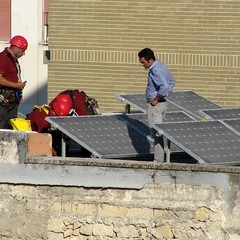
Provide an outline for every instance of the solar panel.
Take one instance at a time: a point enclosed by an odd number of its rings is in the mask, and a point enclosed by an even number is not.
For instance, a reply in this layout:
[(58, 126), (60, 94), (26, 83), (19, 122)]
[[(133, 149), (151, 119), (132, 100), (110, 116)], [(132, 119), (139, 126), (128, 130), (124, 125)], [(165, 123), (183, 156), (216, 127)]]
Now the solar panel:
[(67, 117), (47, 117), (46, 120), (66, 135), (86, 149), (92, 153), (92, 157), (105, 158), (126, 158), (133, 157), (148, 156), (153, 153), (152, 144), (147, 137), (135, 129), (129, 126), (118, 118), (118, 115), (110, 115), (112, 116), (104, 115), (94, 115), (89, 116)]
[(240, 133), (240, 118), (238, 119), (234, 119), (224, 120), (224, 123), (228, 124), (227, 125), (231, 127), (236, 131)]
[[(141, 113), (133, 114), (123, 114), (118, 116), (118, 118), (125, 122), (126, 124), (140, 132), (144, 135), (149, 137), (150, 140), (153, 141), (150, 137), (150, 130), (148, 121), (147, 114)], [(165, 117), (164, 122), (179, 122), (190, 121), (194, 121), (194, 119), (190, 116), (183, 112), (168, 112)], [(183, 151), (176, 146), (177, 145), (172, 144), (170, 147), (171, 152), (181, 152)]]
[(240, 118), (240, 108), (233, 108), (229, 109), (219, 109), (203, 110), (199, 111), (202, 116), (203, 116), (207, 119), (223, 120), (226, 119), (235, 119)]
[(190, 114), (196, 118), (198, 120), (202, 118), (201, 114), (199, 114), (199, 110), (206, 109), (213, 109), (222, 108), (205, 98), (192, 91), (180, 91), (178, 92), (177, 92), (169, 94), (168, 98), (168, 102), (172, 103), (177, 106), (184, 111)]
[(183, 111), (178, 111), (174, 112), (167, 112), (166, 116), (164, 120), (164, 122), (179, 122), (192, 121), (196, 120), (193, 117)]
[[(216, 109), (221, 108), (221, 107), (201, 96), (192, 91), (177, 91), (173, 93), (170, 93), (168, 97), (167, 96), (168, 106), (168, 110), (169, 112), (176, 111), (184, 111), (192, 116), (197, 120), (201, 120), (202, 116), (199, 112), (199, 110), (206, 109)], [(118, 94), (117, 97), (120, 100), (126, 102), (126, 103), (135, 107), (140, 110), (140, 111), (145, 112), (147, 111), (147, 107), (145, 98), (145, 94)]]
[(227, 164), (236, 165), (240, 164), (240, 134), (237, 133), (220, 121), (205, 121), (200, 122), (195, 122), (173, 123), (168, 123), (158, 124), (153, 127), (169, 140), (175, 144), (191, 156), (196, 159), (199, 163), (218, 164)]
[[(146, 101), (145, 94), (141, 93), (133, 94), (119, 94), (121, 93), (117, 94), (117, 98), (121, 101), (125, 102), (125, 103), (130, 105), (134, 107), (140, 111), (144, 113), (148, 112), (147, 111), (147, 105)], [(172, 103), (168, 103), (168, 111), (170, 112), (177, 111), (181, 111), (181, 109), (173, 104)]]
[(129, 126), (136, 129), (136, 130), (140, 132), (145, 136), (149, 136), (150, 134), (150, 130), (148, 121), (147, 114), (143, 113), (136, 113), (132, 114), (122, 114), (117, 116), (117, 118), (121, 120), (121, 121), (125, 123)]
[[(116, 116), (120, 119), (125, 122), (130, 126), (137, 129), (145, 135), (149, 135), (150, 133), (148, 119), (147, 114), (141, 113), (133, 113), (131, 114), (123, 114)], [(177, 122), (194, 121), (194, 119), (190, 116), (182, 111), (178, 112), (167, 112), (166, 116), (163, 121), (164, 122)]]

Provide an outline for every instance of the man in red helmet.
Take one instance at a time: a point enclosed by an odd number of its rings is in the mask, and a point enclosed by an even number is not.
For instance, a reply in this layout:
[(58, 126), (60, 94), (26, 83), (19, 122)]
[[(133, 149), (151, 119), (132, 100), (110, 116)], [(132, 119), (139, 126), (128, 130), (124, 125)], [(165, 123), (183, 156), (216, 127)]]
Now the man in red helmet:
[(0, 129), (11, 129), (10, 119), (17, 117), (18, 108), (22, 95), (22, 90), (24, 89), (26, 82), (23, 82), (21, 78), (21, 69), (19, 64), (18, 59), (24, 55), (25, 55), (25, 50), (27, 50), (28, 44), (27, 40), (23, 37), (18, 35), (13, 37), (10, 41), (10, 46), (4, 49), (0, 54)]
[(80, 115), (78, 116), (85, 115), (93, 115), (100, 114), (99, 108), (97, 103), (96, 99), (89, 97), (84, 91), (80, 91), (76, 89), (72, 89), (74, 90), (66, 90), (59, 93), (49, 104), (49, 106), (52, 106), (52, 103), (57, 99), (63, 95), (68, 95), (71, 97), (73, 105), (72, 108), (74, 112), (71, 114)]
[(50, 131), (51, 129), (51, 125), (44, 119), (48, 116), (68, 116), (70, 111), (72, 108), (72, 102), (69, 96), (66, 96), (65, 100), (64, 102), (61, 98), (56, 100), (52, 105), (52, 106), (45, 105), (41, 106), (35, 105), (32, 112), (28, 114), (27, 113), (26, 120), (30, 120), (31, 124), (31, 129), (40, 133), (45, 133)]
[(51, 106), (45, 105), (41, 106), (35, 105), (32, 112), (28, 114), (27, 113), (26, 120), (30, 120), (31, 125), (31, 129), (40, 133), (49, 133), (52, 135), (53, 141), (53, 155), (60, 155), (61, 153), (61, 136), (59, 131), (51, 129), (51, 124), (45, 120), (46, 117), (51, 116), (68, 116), (72, 108), (72, 102), (71, 98), (67, 95), (62, 95), (62, 96), (54, 101)]

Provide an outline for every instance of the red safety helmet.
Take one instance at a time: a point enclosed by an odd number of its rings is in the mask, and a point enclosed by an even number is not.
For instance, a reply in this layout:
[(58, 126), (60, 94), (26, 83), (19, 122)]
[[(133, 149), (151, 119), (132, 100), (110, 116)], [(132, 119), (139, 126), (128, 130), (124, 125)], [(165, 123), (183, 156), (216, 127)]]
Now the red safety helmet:
[(56, 101), (62, 101), (68, 103), (70, 105), (72, 105), (72, 100), (70, 96), (68, 95), (70, 94), (61, 94), (56, 97)]
[(73, 103), (72, 102), (71, 96), (70, 98), (69, 94), (60, 94), (56, 96), (49, 104), (49, 105), (51, 108), (56, 101), (61, 101), (65, 102), (70, 105), (71, 105), (71, 108)]
[(23, 37), (19, 35), (18, 35), (16, 36), (15, 36), (11, 39), (9, 43), (14, 46), (18, 47), (24, 50), (26, 50), (28, 46), (28, 44), (27, 40)]
[(72, 107), (71, 104), (69, 104), (63, 101), (55, 101), (52, 105), (52, 107), (57, 116), (65, 116), (69, 115), (70, 111)]

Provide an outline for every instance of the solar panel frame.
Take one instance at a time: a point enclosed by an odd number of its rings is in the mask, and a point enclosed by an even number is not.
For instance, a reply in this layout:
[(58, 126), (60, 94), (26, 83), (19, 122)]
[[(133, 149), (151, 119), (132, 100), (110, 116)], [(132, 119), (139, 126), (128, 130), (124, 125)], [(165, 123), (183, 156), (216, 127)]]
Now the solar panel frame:
[[(149, 125), (147, 114), (143, 113), (131, 113), (129, 114), (124, 114), (118, 115), (118, 118), (123, 121), (130, 126), (141, 132), (145, 135), (149, 135), (150, 134)], [(163, 122), (183, 122), (187, 121), (187, 122), (191, 121), (195, 121), (195, 119), (193, 117), (186, 113), (182, 111), (174, 112), (167, 112), (166, 116), (163, 120)], [(139, 128), (139, 126), (138, 122), (141, 122), (142, 124)]]
[(208, 121), (192, 122), (176, 123), (158, 124), (154, 126), (157, 131), (168, 139), (168, 140), (176, 145), (195, 159), (202, 164), (225, 164), (236, 165), (240, 164), (240, 135), (234, 131), (228, 126), (224, 124), (220, 121), (216, 120), (217, 121)]
[(240, 134), (240, 118), (236, 119), (226, 119), (222, 121), (225, 125), (226, 123), (228, 127), (232, 128), (232, 130), (236, 132), (238, 134)]
[(213, 120), (213, 119), (217, 120), (221, 120), (234, 119), (240, 118), (240, 108), (230, 108), (226, 109), (220, 108), (222, 109), (205, 109), (199, 110), (199, 113), (208, 120)]
[(83, 116), (71, 117), (73, 116), (65, 117), (47, 117), (46, 120), (63, 133), (67, 136), (86, 149), (91, 152), (93, 158), (125, 158), (144, 157), (144, 156), (148, 157), (153, 154), (152, 144), (148, 138), (135, 129), (131, 128), (125, 123), (118, 119), (118, 115), (116, 114), (114, 115), (99, 115)]
[[(201, 120), (202, 117), (198, 110), (207, 109), (214, 109), (221, 108), (221, 107), (205, 98), (194, 92), (190, 90), (185, 90), (183, 91), (177, 91), (169, 94), (167, 98), (168, 104), (168, 110), (169, 112), (178, 111), (183, 111), (189, 114), (197, 120)], [(147, 109), (147, 106), (144, 93), (140, 93), (128, 94), (119, 93), (118, 95), (117, 93), (117, 98), (122, 101), (126, 102), (126, 103), (135, 107), (141, 111), (145, 113), (146, 113)]]
[[(150, 129), (147, 114), (141, 113), (134, 113), (130, 114), (123, 114), (118, 116), (118, 118), (125, 122), (130, 126), (134, 128), (138, 131), (142, 133), (143, 135), (147, 136), (149, 140), (153, 142), (153, 140), (150, 135)], [(168, 112), (165, 117), (164, 122), (179, 122), (192, 121), (196, 121), (191, 116), (186, 113), (182, 111), (178, 112)], [(177, 145), (172, 144), (169, 149), (167, 149), (168, 145), (166, 141), (166, 139), (164, 139), (165, 150), (177, 153), (175, 152), (181, 152), (183, 151), (176, 146)]]
[(132, 94), (118, 93), (116, 96), (117, 99), (126, 103), (127, 104), (132, 106), (144, 113), (148, 112), (147, 111), (147, 104), (145, 98), (144, 93), (136, 93)]
[(221, 107), (209, 100), (201, 96), (195, 92), (190, 90), (186, 90), (184, 91), (180, 91), (172, 93), (171, 92), (167, 98), (167, 101), (173, 104), (181, 109), (186, 112), (190, 114), (198, 120), (201, 120), (202, 116), (199, 114), (199, 110), (206, 109), (214, 109), (221, 108)]
[[(129, 105), (134, 107), (140, 111), (144, 113), (147, 113), (147, 103), (145, 98), (145, 94), (143, 93), (138, 93), (130, 94), (120, 93), (116, 95), (117, 99), (124, 102)], [(178, 111), (182, 111), (183, 110), (173, 104), (172, 103), (168, 103), (168, 112)]]

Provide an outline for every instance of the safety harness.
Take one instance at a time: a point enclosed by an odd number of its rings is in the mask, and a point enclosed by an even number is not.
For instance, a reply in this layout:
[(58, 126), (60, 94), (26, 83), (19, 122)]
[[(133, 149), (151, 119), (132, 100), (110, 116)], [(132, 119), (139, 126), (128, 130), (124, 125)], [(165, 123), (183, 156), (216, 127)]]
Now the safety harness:
[(46, 107), (46, 105), (40, 105), (42, 106), (38, 105), (34, 105), (33, 108), (33, 110), (38, 109), (44, 111), (48, 116), (49, 112), (49, 111)]

